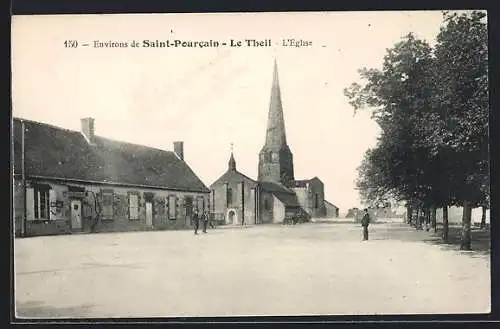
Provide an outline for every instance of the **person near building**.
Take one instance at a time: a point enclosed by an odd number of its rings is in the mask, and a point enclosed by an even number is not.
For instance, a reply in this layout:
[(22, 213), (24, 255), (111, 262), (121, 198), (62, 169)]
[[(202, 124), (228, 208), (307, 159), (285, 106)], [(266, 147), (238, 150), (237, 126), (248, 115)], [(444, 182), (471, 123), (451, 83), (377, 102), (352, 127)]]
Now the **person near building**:
[(208, 212), (204, 212), (202, 215), (202, 219), (201, 217), (203, 224), (202, 222), (203, 226), (203, 233), (207, 233), (207, 227), (209, 219), (209, 217)]
[(192, 218), (194, 226), (194, 233), (195, 235), (198, 234), (199, 222), (200, 217), (199, 219), (198, 211), (196, 210), (194, 210), (194, 212), (192, 216)]

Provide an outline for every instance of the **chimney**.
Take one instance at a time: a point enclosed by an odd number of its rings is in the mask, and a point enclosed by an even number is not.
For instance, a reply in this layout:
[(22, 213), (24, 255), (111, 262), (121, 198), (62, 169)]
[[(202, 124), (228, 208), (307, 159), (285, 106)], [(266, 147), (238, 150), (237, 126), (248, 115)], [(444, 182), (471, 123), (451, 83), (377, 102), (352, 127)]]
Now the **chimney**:
[(92, 143), (94, 136), (94, 118), (89, 118), (82, 118), (81, 121), (81, 132), (86, 138), (90, 143)]
[(183, 144), (183, 142), (181, 141), (176, 141), (173, 143), (174, 147), (174, 153), (183, 161), (184, 161)]

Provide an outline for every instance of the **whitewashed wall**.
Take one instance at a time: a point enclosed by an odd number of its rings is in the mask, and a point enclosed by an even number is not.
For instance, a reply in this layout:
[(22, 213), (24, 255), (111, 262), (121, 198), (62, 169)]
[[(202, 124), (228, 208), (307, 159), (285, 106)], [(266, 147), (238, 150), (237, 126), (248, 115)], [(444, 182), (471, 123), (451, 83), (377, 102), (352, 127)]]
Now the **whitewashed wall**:
[[(457, 207), (453, 206), (448, 208), (448, 215), (449, 223), (456, 223), (458, 224), (462, 222), (463, 208), (461, 207)], [(482, 214), (482, 209), (483, 208), (479, 207), (472, 210), (472, 223), (480, 223)], [(443, 219), (443, 213), (442, 208), (437, 209), (436, 215), (438, 223), (442, 223)], [(490, 211), (491, 210), (487, 209), (486, 214), (486, 223), (490, 224)]]

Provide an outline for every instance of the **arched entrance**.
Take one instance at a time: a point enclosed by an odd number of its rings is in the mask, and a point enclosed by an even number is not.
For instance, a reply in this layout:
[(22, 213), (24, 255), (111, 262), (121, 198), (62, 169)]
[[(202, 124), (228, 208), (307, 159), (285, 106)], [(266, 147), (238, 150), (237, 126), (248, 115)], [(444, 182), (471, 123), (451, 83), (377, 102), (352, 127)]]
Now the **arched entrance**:
[(232, 209), (228, 209), (226, 219), (227, 224), (234, 224), (232, 225), (238, 224), (238, 221), (237, 214), (236, 210)]

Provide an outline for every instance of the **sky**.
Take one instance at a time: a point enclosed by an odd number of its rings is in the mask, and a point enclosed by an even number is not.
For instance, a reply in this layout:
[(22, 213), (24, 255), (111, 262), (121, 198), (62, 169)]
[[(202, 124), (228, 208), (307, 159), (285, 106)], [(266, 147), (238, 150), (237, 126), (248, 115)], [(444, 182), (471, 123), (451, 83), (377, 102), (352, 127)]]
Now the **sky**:
[[(173, 151), (173, 141), (184, 141), (184, 159), (208, 187), (226, 171), (232, 142), (238, 171), (257, 179), (258, 154), (264, 143), (272, 79), (273, 60), (277, 60), (288, 145), (294, 154), (295, 179), (319, 177), (325, 184), (325, 198), (339, 207), (341, 213), (361, 204), (355, 187), (356, 171), (366, 149), (375, 146), (379, 129), (367, 110), (355, 114), (342, 90), (354, 82), (359, 82), (358, 68), (380, 68), (386, 51), (410, 31), (433, 44), (443, 18), (440, 11), (395, 12), (382, 12), (171, 14), (19, 16), (12, 17), (12, 80), (13, 116), (45, 123), (73, 130), (80, 130), (80, 118), (95, 117), (95, 135)], [(272, 47), (250, 47), (190, 48), (92, 47), (94, 42), (124, 42), (168, 39), (200, 41), (220, 40), (271, 39)], [(280, 44), (284, 38), (311, 42), (308, 47), (285, 47)], [(65, 40), (78, 40), (78, 48), (66, 48)]]

